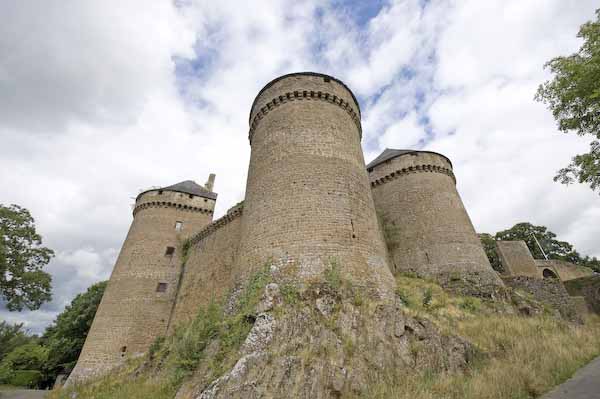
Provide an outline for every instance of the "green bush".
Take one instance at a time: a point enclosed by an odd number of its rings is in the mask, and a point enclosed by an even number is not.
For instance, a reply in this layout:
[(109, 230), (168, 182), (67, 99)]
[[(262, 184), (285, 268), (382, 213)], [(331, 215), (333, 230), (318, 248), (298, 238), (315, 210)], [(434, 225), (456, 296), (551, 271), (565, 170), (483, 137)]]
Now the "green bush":
[(38, 387), (38, 385), (42, 378), (42, 373), (37, 370), (17, 370), (12, 373), (12, 377), (8, 381), (9, 384), (14, 386), (34, 388)]

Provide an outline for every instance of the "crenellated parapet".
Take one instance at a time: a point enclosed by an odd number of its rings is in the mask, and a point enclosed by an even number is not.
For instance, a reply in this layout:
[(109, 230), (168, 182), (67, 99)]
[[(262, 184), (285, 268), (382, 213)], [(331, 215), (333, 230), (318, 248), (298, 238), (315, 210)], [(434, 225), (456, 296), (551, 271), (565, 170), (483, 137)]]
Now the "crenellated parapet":
[(212, 234), (235, 219), (241, 216), (243, 212), (243, 205), (239, 205), (241, 206), (236, 207), (222, 217), (213, 222), (207, 226), (199, 232), (193, 235), (190, 239), (191, 244), (194, 245)]
[(305, 90), (299, 91), (297, 90), (292, 92), (288, 92), (272, 99), (263, 106), (255, 113), (250, 125), (249, 136), (250, 143), (252, 142), (252, 138), (255, 131), (261, 120), (270, 112), (280, 106), (296, 101), (322, 101), (342, 108), (350, 117), (358, 129), (359, 137), (362, 138), (362, 129), (359, 112), (354, 109), (351, 103), (334, 94), (326, 92), (309, 90)]

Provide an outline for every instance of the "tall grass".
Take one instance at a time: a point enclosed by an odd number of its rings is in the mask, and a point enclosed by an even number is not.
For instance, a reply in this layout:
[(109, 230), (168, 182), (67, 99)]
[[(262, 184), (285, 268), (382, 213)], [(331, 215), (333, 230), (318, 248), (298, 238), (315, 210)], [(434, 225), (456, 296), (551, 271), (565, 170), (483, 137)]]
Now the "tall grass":
[(459, 335), (474, 344), (486, 354), (485, 358), (475, 361), (465, 373), (438, 373), (428, 370), (406, 375), (389, 374), (371, 376), (371, 384), (363, 398), (428, 399), (517, 399), (536, 398), (567, 379), (578, 369), (600, 354), (600, 316), (590, 316), (584, 326), (576, 326), (549, 316), (542, 316), (529, 318), (495, 312), (492, 304), (482, 302), (476, 299), (450, 296), (432, 282), (406, 277), (399, 277), (397, 290), (409, 313), (430, 319), (443, 331)]

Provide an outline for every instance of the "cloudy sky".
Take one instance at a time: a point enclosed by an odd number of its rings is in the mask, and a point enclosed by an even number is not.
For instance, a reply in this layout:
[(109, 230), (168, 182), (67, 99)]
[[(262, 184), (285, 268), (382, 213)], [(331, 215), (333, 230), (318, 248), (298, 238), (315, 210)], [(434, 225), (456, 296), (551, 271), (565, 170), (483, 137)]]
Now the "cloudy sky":
[(537, 86), (550, 77), (542, 65), (554, 56), (575, 52), (581, 43), (576, 37), (579, 25), (593, 17), (597, 0), (537, 0), (259, 1), (115, 0), (47, 1), (21, 0), (0, 2), (0, 204), (17, 203), (31, 210), (46, 244), (57, 252), (48, 269), (53, 275), (54, 300), (35, 312), (10, 313), (0, 310), (0, 319), (25, 322), (32, 332), (40, 332), (73, 297), (93, 283), (108, 278), (131, 220), (132, 199), (144, 188), (193, 179), (203, 184), (210, 172), (217, 173), (216, 190), (219, 194), (216, 217), (243, 197), (250, 149), (247, 139), (249, 107), (258, 90), (277, 75), (306, 70), (327, 73), (344, 80), (359, 98), (363, 114), (363, 148), (368, 162), (386, 147), (425, 149), (441, 152), (453, 159), (459, 190), (479, 232), (494, 232), (524, 220), (545, 225), (584, 254), (600, 256), (600, 197), (584, 186), (563, 186), (551, 180), (556, 170), (568, 163), (571, 156), (588, 148), (585, 140), (558, 132), (549, 110), (533, 100)]

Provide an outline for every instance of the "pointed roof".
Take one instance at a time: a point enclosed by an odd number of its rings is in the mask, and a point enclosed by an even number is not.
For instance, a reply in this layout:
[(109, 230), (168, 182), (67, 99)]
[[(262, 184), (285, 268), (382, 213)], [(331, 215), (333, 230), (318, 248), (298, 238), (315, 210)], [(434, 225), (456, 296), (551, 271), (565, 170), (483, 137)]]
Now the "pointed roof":
[(409, 150), (405, 149), (394, 149), (386, 148), (383, 152), (365, 167), (369, 170), (374, 167), (387, 161), (400, 156), (413, 153), (430, 153), (439, 155), (443, 157), (448, 160), (448, 162), (452, 165), (451, 161), (447, 157), (442, 154), (430, 151)]
[(147, 192), (152, 191), (164, 190), (167, 191), (173, 191), (202, 197), (210, 199), (216, 200), (217, 194), (211, 191), (191, 180), (186, 180), (173, 185), (167, 186), (160, 188), (154, 188), (143, 192), (138, 195), (138, 197)]
[(216, 199), (217, 194), (212, 192), (204, 187), (191, 180), (186, 180), (173, 185), (161, 188), (165, 190), (180, 192), (184, 193), (203, 197), (211, 199)]

